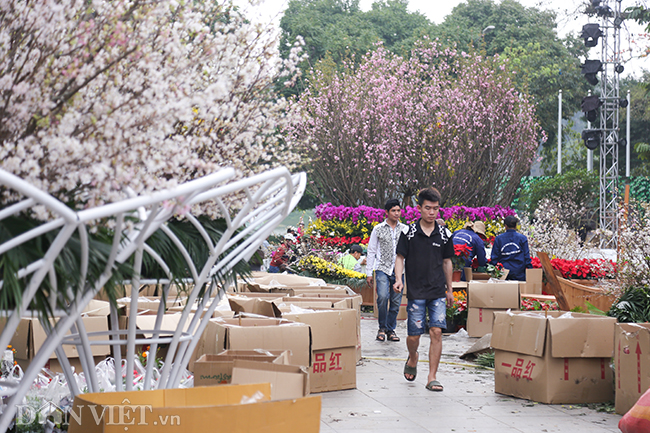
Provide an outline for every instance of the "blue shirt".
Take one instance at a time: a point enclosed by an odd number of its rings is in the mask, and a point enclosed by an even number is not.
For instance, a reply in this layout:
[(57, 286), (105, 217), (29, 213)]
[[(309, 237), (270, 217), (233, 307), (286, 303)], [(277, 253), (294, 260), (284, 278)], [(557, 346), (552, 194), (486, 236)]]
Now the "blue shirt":
[(465, 262), (465, 267), (471, 267), (473, 258), (476, 257), (478, 262), (478, 267), (485, 267), (487, 263), (485, 247), (484, 241), (480, 237), (478, 234), (471, 230), (465, 229), (461, 229), (454, 232), (452, 239), (454, 245), (458, 245), (465, 244), (471, 247), (471, 250)]
[(525, 235), (519, 233), (514, 229), (507, 229), (506, 232), (496, 237), (492, 248), (491, 259), (492, 264), (501, 263), (509, 272), (507, 279), (511, 280), (526, 281), (525, 268), (532, 268), (532, 266), (527, 239)]

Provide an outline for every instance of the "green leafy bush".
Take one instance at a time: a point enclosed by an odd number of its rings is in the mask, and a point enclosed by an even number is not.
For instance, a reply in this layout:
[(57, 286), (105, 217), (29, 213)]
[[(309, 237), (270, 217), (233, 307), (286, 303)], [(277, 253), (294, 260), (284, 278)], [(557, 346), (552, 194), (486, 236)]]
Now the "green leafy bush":
[(650, 287), (629, 287), (612, 306), (608, 313), (609, 316), (616, 317), (619, 322), (625, 322), (642, 323), (650, 321)]

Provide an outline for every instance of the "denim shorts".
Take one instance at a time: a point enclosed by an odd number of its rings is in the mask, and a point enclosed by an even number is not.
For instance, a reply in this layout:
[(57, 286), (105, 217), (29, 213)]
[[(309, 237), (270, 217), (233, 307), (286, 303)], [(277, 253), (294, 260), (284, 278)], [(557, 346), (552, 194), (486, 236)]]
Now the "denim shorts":
[(409, 336), (416, 336), (424, 334), (425, 330), (424, 322), (425, 320), (425, 313), (428, 309), (429, 315), (429, 328), (434, 328), (446, 329), (446, 297), (442, 297), (434, 300), (408, 300), (407, 313), (408, 311), (407, 331)]

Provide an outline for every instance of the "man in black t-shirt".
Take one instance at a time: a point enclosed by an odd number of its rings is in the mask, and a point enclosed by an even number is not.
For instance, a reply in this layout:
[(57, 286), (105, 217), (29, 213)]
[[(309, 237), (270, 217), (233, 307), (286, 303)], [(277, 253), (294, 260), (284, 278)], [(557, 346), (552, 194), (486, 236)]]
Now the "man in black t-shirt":
[(427, 188), (419, 192), (417, 208), (421, 215), (420, 219), (410, 225), (407, 232), (401, 234), (397, 247), (397, 257), (395, 265), (396, 282), (393, 287), (395, 291), (402, 291), (402, 275), (405, 269), (408, 302), (407, 347), (409, 354), (404, 370), (404, 376), (409, 381), (415, 380), (419, 358), (418, 349), (421, 335), (424, 333), (426, 312), (429, 311), (429, 371), (426, 388), (432, 391), (442, 391), (443, 387), (436, 377), (442, 350), (442, 330), (446, 328), (446, 307), (453, 304), (452, 274), (453, 268), (451, 257), (455, 254), (450, 231), (436, 222), (439, 212), (441, 197), (439, 192), (433, 188)]

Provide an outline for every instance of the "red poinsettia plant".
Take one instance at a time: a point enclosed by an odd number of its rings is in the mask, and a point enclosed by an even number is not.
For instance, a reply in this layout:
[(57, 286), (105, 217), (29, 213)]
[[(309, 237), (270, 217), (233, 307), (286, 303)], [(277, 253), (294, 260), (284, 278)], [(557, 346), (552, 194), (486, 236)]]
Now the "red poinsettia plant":
[(465, 265), (466, 261), (469, 257), (471, 251), (471, 247), (466, 244), (454, 244), (454, 256), (452, 257), (453, 269), (456, 270), (462, 270)]
[[(610, 260), (602, 259), (588, 259), (568, 260), (556, 258), (551, 260), (551, 264), (553, 268), (559, 270), (563, 278), (572, 279), (593, 279), (614, 278), (616, 273), (616, 263)], [(541, 263), (538, 257), (531, 258), (533, 268), (541, 268)]]

